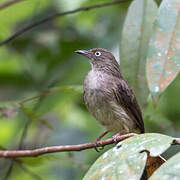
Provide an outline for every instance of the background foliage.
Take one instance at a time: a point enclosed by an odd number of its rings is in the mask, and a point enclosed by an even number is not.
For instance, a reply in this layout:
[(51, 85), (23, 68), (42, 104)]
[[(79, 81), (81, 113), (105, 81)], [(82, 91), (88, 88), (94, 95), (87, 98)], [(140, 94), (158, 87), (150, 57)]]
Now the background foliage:
[[(53, 145), (74, 144), (78, 144), (92, 141), (103, 131), (96, 121), (88, 112), (83, 102), (82, 93), (82, 86), (84, 78), (90, 67), (88, 61), (84, 58), (75, 54), (74, 51), (78, 49), (89, 49), (95, 47), (100, 47), (108, 49), (112, 51), (121, 64), (121, 70), (125, 78), (131, 85), (137, 96), (139, 102), (142, 108), (146, 130), (146, 132), (157, 132), (176, 137), (180, 134), (180, 106), (179, 95), (180, 83), (179, 66), (174, 65), (170, 72), (175, 76), (168, 82), (166, 87), (161, 90), (157, 89), (160, 80), (150, 82), (148, 63), (145, 72), (146, 60), (152, 65), (154, 59), (158, 59), (160, 63), (158, 71), (168, 62), (168, 56), (165, 54), (168, 49), (168, 43), (172, 38), (165, 35), (174, 29), (178, 32), (175, 39), (179, 38), (179, 22), (179, 17), (170, 3), (168, 14), (172, 19), (167, 19), (163, 7), (167, 7), (169, 0), (164, 0), (159, 8), (160, 1), (145, 0), (134, 0), (116, 5), (78, 13), (54, 19), (43, 24), (25, 33), (6, 45), (0, 47), (0, 143), (1, 149), (30, 149)], [(101, 154), (113, 146), (108, 146), (98, 154), (93, 150), (89, 150), (76, 153), (58, 153), (35, 158), (22, 158), (13, 163), (10, 159), (0, 159), (0, 179), (3, 179), (8, 174), (8, 179), (45, 179), (50, 180), (61, 179), (65, 180), (70, 179), (82, 179), (90, 166)], [(95, 0), (75, 0), (71, 1), (63, 0), (38, 0), (30, 1), (26, 0), (0, 10), (0, 38), (1, 42), (14, 32), (31, 23), (56, 12), (61, 12), (74, 9), (80, 7), (108, 1), (103, 0), (99, 1)], [(18, 104), (24, 100), (41, 94), (48, 90), (53, 91), (49, 95), (41, 98), (37, 98), (22, 104)], [(160, 32), (165, 32), (161, 39), (165, 39), (164, 44), (157, 51), (156, 40)], [(168, 158), (179, 151), (179, 147), (172, 147), (164, 154)], [(175, 43), (175, 56), (169, 56), (173, 61), (179, 65), (179, 53)], [(172, 21), (169, 32), (163, 23), (167, 24)], [(153, 80), (157, 80), (158, 74), (153, 73)], [(1, 0), (0, 3), (6, 2), (6, 0)], [(147, 72), (148, 84), (145, 75)], [(159, 51), (162, 56), (158, 56)], [(149, 82), (150, 92), (148, 89)], [(149, 39), (151, 43), (149, 47)], [(166, 62), (162, 61), (166, 58)], [(10, 169), (11, 173), (7, 173)]]

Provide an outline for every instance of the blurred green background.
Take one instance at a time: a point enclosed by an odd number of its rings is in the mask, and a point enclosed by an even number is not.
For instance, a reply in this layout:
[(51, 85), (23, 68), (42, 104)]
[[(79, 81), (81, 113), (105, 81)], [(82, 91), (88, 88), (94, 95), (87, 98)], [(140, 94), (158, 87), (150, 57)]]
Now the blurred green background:
[[(96, 47), (106, 48), (112, 52), (119, 60), (120, 36), (126, 12), (131, 1), (117, 5), (86, 11), (58, 18), (43, 24), (25, 33), (6, 45), (0, 47), (0, 143), (1, 149), (30, 149), (54, 145), (77, 144), (94, 141), (103, 130), (93, 117), (89, 114), (83, 102), (82, 89), (83, 80), (90, 68), (89, 61), (73, 52), (78, 49), (90, 49)], [(26, 179), (60, 180), (81, 179), (91, 165), (101, 154), (112, 146), (107, 146), (99, 153), (92, 149), (80, 152), (72, 153), (57, 153), (34, 158), (22, 158), (12, 164), (11, 159), (0, 159), (0, 180), (6, 176), (10, 166), (12, 167), (7, 179), (11, 180)], [(1, 42), (14, 32), (31, 23), (56, 12), (61, 12), (93, 4), (108, 1), (102, 0), (38, 0), (31, 1), (25, 0), (4, 9), (0, 10), (0, 38)], [(145, 125), (147, 132), (157, 132), (177, 137), (180, 133), (180, 99), (179, 95), (180, 83), (180, 77), (179, 75), (161, 96), (156, 107), (154, 107), (152, 101), (149, 99), (146, 105), (141, 104), (144, 117)], [(45, 97), (35, 99), (25, 103), (20, 107), (18, 103), (26, 99), (39, 95), (48, 90), (53, 91), (52, 88), (59, 88), (59, 90)], [(164, 156), (169, 157), (178, 151), (178, 147), (172, 147)], [(129, 72), (127, 67), (123, 72)], [(1, 0), (0, 3), (6, 2), (6, 0)], [(26, 133), (23, 136), (24, 128)]]

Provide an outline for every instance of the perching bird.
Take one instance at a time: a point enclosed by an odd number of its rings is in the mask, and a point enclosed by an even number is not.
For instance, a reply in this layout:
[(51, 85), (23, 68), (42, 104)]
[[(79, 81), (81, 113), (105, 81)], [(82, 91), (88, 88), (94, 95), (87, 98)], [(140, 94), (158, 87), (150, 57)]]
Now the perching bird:
[[(105, 127), (106, 131), (102, 135), (98, 137), (94, 143), (96, 151), (97, 141), (101, 139), (106, 133), (111, 131), (119, 134), (130, 133), (144, 133), (144, 125), (141, 111), (135, 96), (133, 92), (127, 83), (123, 78), (120, 72), (120, 67), (112, 53), (104, 49), (99, 48), (95, 48), (88, 51), (84, 50), (77, 50), (76, 52), (90, 59), (91, 69), (87, 75), (84, 82), (84, 100), (87, 107), (90, 113), (99, 121), (101, 125)], [(148, 154), (147, 162), (147, 166), (145, 170), (141, 179), (145, 179), (149, 178), (154, 171), (163, 163), (165, 162), (165, 159), (160, 156), (155, 157), (151, 157)], [(116, 141), (116, 135), (114, 140)]]
[(96, 140), (98, 140), (104, 135), (108, 132), (112, 131), (113, 132), (122, 134), (127, 133), (144, 133), (144, 125), (140, 108), (138, 104), (135, 96), (133, 92), (127, 83), (123, 78), (121, 74), (119, 65), (116, 60), (112, 53), (104, 49), (100, 48), (95, 48), (88, 51), (84, 50), (80, 50), (74, 51), (88, 58), (90, 62), (91, 66), (91, 71), (89, 71), (85, 79), (84, 84), (84, 100), (87, 107), (89, 111), (100, 123), (107, 130)]
[[(120, 72), (120, 67), (112, 53), (104, 49), (100, 48), (95, 48), (88, 51), (84, 50), (77, 50), (76, 52), (90, 59), (91, 69), (87, 75), (84, 82), (84, 100), (87, 107), (90, 113), (99, 121), (101, 125), (105, 127), (106, 131), (96, 139), (95, 143), (94, 141), (95, 149), (98, 151), (96, 147), (97, 145), (97, 141), (101, 139), (105, 134), (111, 131), (117, 133), (117, 135), (127, 133), (144, 133), (144, 125), (141, 111), (135, 96), (133, 92), (127, 83), (123, 78)], [(165, 162), (165, 159), (160, 156), (155, 157), (151, 157), (148, 154), (147, 162), (147, 166), (145, 170), (141, 179), (147, 179), (161, 164)], [(116, 134), (113, 139), (116, 143)]]

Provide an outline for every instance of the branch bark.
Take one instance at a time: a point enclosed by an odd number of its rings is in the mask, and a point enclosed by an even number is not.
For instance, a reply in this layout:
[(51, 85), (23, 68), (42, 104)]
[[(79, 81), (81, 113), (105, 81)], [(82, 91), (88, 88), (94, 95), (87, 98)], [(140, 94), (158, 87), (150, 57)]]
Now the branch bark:
[[(65, 152), (80, 151), (94, 148), (94, 144), (92, 143), (84, 143), (86, 144), (73, 145), (69, 145), (53, 146), (41, 148), (36, 149), (32, 150), (4, 150), (0, 151), (0, 157), (7, 158), (11, 158), (28, 157), (34, 157), (46, 154), (60, 152)], [(109, 139), (97, 141), (97, 147), (103, 147), (110, 144), (113, 144), (114, 142), (113, 138), (109, 138)], [(119, 142), (123, 140), (136, 135), (135, 133), (129, 133), (131, 134), (122, 135), (117, 137), (117, 142)], [(180, 145), (180, 138), (174, 138), (172, 145)]]
[[(92, 143), (87, 143), (83, 144), (75, 145), (71, 145), (53, 146), (47, 147), (35, 149), (33, 150), (4, 150), (0, 151), (0, 157), (9, 158), (27, 157), (34, 157), (50, 153), (63, 152), (76, 151), (80, 151), (88, 149), (90, 149), (94, 148), (94, 144)], [(114, 142), (113, 138), (108, 138), (110, 139), (102, 140), (98, 141), (97, 143), (97, 147), (103, 147), (110, 144), (113, 144)], [(117, 142), (119, 142), (125, 139), (133, 136), (137, 134), (131, 133), (130, 134), (122, 135), (117, 137)]]
[(87, 11), (92, 9), (106, 7), (106, 6), (110, 6), (120, 3), (127, 2), (130, 0), (115, 0), (115, 1), (104, 3), (93, 5), (85, 7), (74, 9), (76, 10), (67, 11), (60, 13), (56, 13), (47, 17), (44, 18), (40, 20), (26, 26), (13, 34), (9, 37), (3, 41), (0, 42), (0, 46), (2, 46), (17, 38), (17, 37), (30, 30), (34, 28), (35, 27), (47, 22), (56, 18), (71, 14), (72, 14), (82, 11)]
[(23, 1), (24, 0), (11, 0), (9, 1), (4, 3), (0, 5), (0, 10), (1, 10), (16, 3)]

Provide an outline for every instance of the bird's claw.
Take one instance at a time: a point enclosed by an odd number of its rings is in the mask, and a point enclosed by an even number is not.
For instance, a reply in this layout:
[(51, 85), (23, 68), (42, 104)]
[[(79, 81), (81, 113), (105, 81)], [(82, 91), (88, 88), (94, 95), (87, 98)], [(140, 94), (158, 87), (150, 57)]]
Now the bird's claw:
[[(98, 143), (97, 145), (98, 141), (100, 141), (102, 137), (106, 135), (109, 131), (106, 131), (104, 132), (99, 136), (98, 137), (93, 143), (94, 145), (94, 149), (98, 152), (99, 152), (98, 147), (97, 149)], [(101, 147), (99, 149), (102, 150), (104, 149), (104, 146), (103, 145), (99, 143)]]
[(95, 148), (96, 152), (100, 152), (99, 151), (97, 147), (98, 143), (97, 145), (97, 141), (94, 141), (93, 143), (94, 145), (94, 150)]
[(117, 143), (117, 137), (120, 136), (120, 133), (115, 134), (117, 135), (112, 136), (113, 141), (116, 145)]
[(97, 147), (99, 145), (97, 143), (99, 142), (97, 140), (93, 142), (94, 146), (94, 148), (96, 151), (97, 152), (101, 152), (99, 151), (104, 149), (104, 146), (100, 144), (99, 150)]

